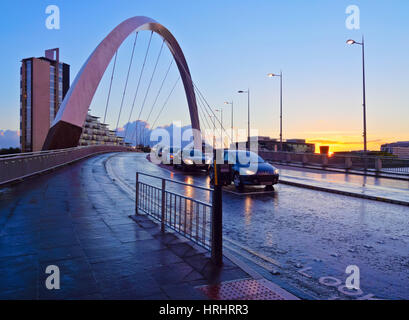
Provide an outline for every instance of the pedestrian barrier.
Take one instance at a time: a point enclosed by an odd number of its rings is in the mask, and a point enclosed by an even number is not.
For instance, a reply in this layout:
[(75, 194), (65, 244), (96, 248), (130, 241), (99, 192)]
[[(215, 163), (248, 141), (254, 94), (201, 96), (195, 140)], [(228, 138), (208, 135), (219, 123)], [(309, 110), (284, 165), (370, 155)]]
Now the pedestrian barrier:
[(98, 145), (94, 146), (85, 146), (66, 149), (62, 149), (50, 151), (44, 151), (29, 153), (25, 153), (2, 156), (0, 156), (0, 185), (10, 183), (57, 168), (76, 161), (90, 156), (102, 153), (114, 152), (131, 151), (130, 147), (119, 146)]
[[(207, 188), (193, 185), (138, 172), (136, 175), (136, 214), (142, 212), (160, 222), (162, 232), (164, 232), (166, 227), (173, 230), (203, 247), (209, 250), (211, 249), (212, 211), (212, 204), (189, 197), (170, 191), (168, 188), (170, 184), (174, 184), (196, 189), (202, 190), (209, 193), (211, 197), (214, 190)], [(149, 177), (157, 180), (162, 183), (157, 186), (140, 181), (141, 176)]]
[(409, 175), (409, 159), (401, 159), (393, 157), (377, 156), (368, 155), (368, 156), (332, 155), (308, 153), (284, 152), (259, 150), (259, 155), (266, 160), (277, 163), (288, 164), (292, 163), (307, 166), (314, 166), (322, 168), (331, 168), (342, 169), (346, 171), (351, 170), (359, 170), (364, 172), (368, 170), (379, 173), (382, 172)]

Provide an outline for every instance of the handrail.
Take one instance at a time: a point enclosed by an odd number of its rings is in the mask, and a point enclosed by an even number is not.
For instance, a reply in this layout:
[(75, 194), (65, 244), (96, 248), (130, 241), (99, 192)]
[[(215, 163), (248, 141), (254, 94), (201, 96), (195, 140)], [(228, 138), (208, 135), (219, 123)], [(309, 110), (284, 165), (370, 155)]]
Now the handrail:
[(15, 158), (33, 156), (39, 156), (49, 154), (55, 154), (63, 152), (71, 151), (76, 149), (80, 149), (85, 147), (87, 146), (77, 146), (79, 147), (74, 147), (65, 149), (51, 150), (43, 151), (31, 152), (23, 153), (19, 153), (4, 155), (0, 155), (1, 160), (2, 159), (7, 158)]
[[(373, 159), (390, 160), (405, 161), (409, 161), (409, 159), (398, 158), (398, 157), (391, 155), (393, 156), (389, 156), (381, 155), (383, 156), (371, 155), (348, 155), (334, 154), (330, 157), (333, 158), (345, 158), (366, 159)], [(266, 150), (261, 149), (259, 152), (266, 153), (282, 154), (301, 155), (322, 156), (329, 156), (325, 154), (315, 153), (293, 152), (284, 151), (280, 151)]]
[(212, 192), (213, 190), (213, 189), (200, 186), (198, 186), (182, 182), (175, 180), (160, 177), (149, 174), (138, 172), (138, 175), (141, 175), (151, 177), (156, 179), (163, 180), (174, 183), (190, 187), (195, 188), (206, 191)]
[(17, 181), (21, 181), (26, 178), (42, 173), (47, 172), (51, 170), (84, 158), (101, 153), (114, 152), (130, 151), (129, 148), (122, 146), (96, 145), (94, 146), (85, 146), (56, 150), (12, 155), (13, 156), (0, 157), (0, 186), (2, 186)]
[(105, 145), (92, 145), (90, 146), (79, 146), (70, 148), (53, 150), (41, 151), (24, 153), (20, 153), (5, 155), (0, 155), (0, 160), (17, 160), (21, 158), (25, 158), (30, 157), (48, 155), (54, 155), (71, 151), (84, 149), (90, 147), (96, 146), (115, 147), (122, 147), (126, 148), (127, 146)]

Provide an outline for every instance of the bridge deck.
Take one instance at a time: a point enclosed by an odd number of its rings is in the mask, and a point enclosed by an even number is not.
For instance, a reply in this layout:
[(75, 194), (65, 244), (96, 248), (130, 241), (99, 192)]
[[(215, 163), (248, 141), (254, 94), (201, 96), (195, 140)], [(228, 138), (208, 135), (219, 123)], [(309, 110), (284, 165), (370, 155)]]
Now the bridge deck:
[[(141, 216), (132, 221), (128, 216), (134, 212), (133, 202), (114, 185), (107, 177), (103, 163), (109, 155), (101, 155), (67, 167), (50, 174), (33, 179), (9, 189), (0, 189), (0, 299), (60, 299), (64, 298), (97, 299), (103, 298), (116, 299), (204, 299), (208, 298), (194, 287), (221, 283), (219, 282), (249, 278), (248, 274), (227, 259), (223, 268), (217, 268), (210, 261), (208, 254), (171, 234), (161, 234), (157, 226), (148, 219)], [(48, 265), (57, 265), (61, 270), (61, 289), (52, 291), (45, 288), (46, 276), (45, 270)]]

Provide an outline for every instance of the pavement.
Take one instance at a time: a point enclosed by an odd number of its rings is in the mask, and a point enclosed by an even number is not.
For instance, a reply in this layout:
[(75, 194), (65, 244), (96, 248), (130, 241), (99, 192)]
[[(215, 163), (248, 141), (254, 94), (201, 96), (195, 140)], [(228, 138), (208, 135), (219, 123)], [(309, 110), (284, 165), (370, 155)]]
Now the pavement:
[[(394, 204), (343, 195), (332, 192), (322, 192), (306, 187), (302, 188), (280, 183), (276, 187), (274, 192), (265, 193), (264, 189), (250, 188), (244, 193), (233, 192), (234, 186), (223, 191), (223, 212), (224, 252), (232, 254), (253, 268), (266, 278), (303, 299), (361, 299), (373, 297), (384, 299), (408, 299), (408, 289), (409, 281), (407, 248), (409, 244), (408, 207)], [(121, 184), (131, 195), (135, 193), (135, 175), (129, 175), (130, 171), (140, 171), (158, 177), (172, 179), (205, 187), (209, 187), (209, 179), (205, 172), (188, 173), (150, 163), (144, 154), (128, 154), (117, 154), (107, 161), (107, 167), (111, 166), (115, 183)], [(325, 277), (330, 277), (337, 283), (344, 283), (346, 275), (345, 270), (348, 265), (356, 265), (360, 267), (361, 287), (362, 293), (348, 292), (342, 288), (326, 285)], [(171, 191), (207, 202), (209, 201), (207, 192), (173, 184), (168, 186)], [(376, 182), (384, 186), (396, 184), (396, 180), (387, 179)], [(160, 185), (160, 181), (146, 177), (143, 182)], [(351, 182), (364, 177), (351, 175), (347, 178)], [(338, 176), (332, 176), (333, 181)]]
[[(297, 299), (293, 295), (261, 277), (255, 277), (254, 272), (243, 265), (239, 266), (226, 257), (221, 268), (213, 264), (207, 251), (170, 232), (161, 233), (159, 226), (145, 216), (134, 216), (134, 202), (112, 182), (106, 173), (104, 163), (111, 155), (100, 155), (71, 165), (51, 173), (30, 179), (12, 187), (0, 189), (0, 299), (173, 299), (181, 300), (204, 299)], [(59, 290), (46, 289), (46, 268), (51, 265), (59, 267), (61, 280)]]
[(274, 164), (280, 171), (280, 182), (291, 184), (297, 186), (304, 186), (312, 188), (316, 187), (322, 191), (332, 191), (347, 195), (369, 199), (382, 201), (405, 205), (409, 205), (409, 181), (399, 180), (388, 178), (371, 177), (359, 175), (333, 172), (328, 172), (305, 168), (298, 168)]

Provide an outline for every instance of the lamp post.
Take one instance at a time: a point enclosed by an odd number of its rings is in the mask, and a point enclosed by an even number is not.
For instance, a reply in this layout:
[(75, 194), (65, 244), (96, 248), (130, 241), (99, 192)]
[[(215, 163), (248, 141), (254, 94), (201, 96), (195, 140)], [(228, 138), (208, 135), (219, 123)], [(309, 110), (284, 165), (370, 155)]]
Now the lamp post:
[(280, 73), (280, 74), (269, 73), (267, 76), (271, 78), (275, 77), (279, 77), (280, 79), (280, 151), (283, 151), (283, 146), (282, 123), (282, 115), (283, 97), (283, 89), (282, 91), (283, 85), (283, 75), (281, 70)]
[(364, 154), (368, 153), (367, 152), (367, 138), (366, 117), (366, 89), (365, 68), (365, 52), (364, 37), (362, 37), (362, 42), (358, 42), (354, 40), (350, 39), (345, 42), (350, 45), (358, 44), (356, 45), (361, 45), (362, 49), (362, 61), (363, 81), (363, 127), (364, 147)]
[(209, 116), (213, 124), (213, 150), (215, 150), (216, 145), (215, 130), (216, 132), (215, 116), (211, 116), (211, 115)]
[(231, 102), (226, 102), (223, 104), (227, 105), (231, 105), (231, 139), (233, 145), (234, 142), (233, 138), (234, 132), (234, 110), (233, 112), (234, 107), (234, 103), (233, 101)]
[(221, 140), (221, 148), (224, 148), (223, 133), (223, 110), (222, 108), (214, 110), (217, 112), (220, 112), (221, 116), (220, 115), (221, 119), (220, 124), (221, 124), (220, 128)]
[(248, 140), (248, 144), (247, 148), (250, 148), (250, 90), (248, 89), (247, 91), (243, 91), (243, 90), (238, 91), (238, 93), (247, 93), (248, 97)]

